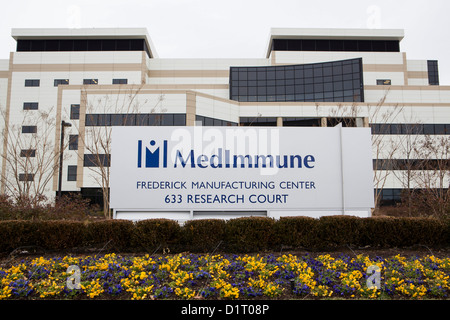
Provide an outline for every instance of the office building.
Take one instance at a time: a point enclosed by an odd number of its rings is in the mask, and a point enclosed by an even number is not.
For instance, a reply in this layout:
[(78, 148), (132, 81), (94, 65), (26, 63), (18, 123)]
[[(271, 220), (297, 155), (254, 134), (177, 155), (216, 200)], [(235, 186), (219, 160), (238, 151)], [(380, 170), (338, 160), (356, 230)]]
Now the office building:
[[(246, 126), (334, 126), (340, 123), (344, 126), (371, 127), (374, 141), (373, 149), (375, 181), (373, 190), (378, 191), (382, 203), (389, 204), (400, 200), (403, 189), (418, 182), (410, 180), (406, 183), (404, 178), (412, 164), (419, 160), (410, 143), (427, 137), (433, 140), (450, 135), (450, 87), (439, 83), (438, 60), (411, 60), (401, 49), (404, 30), (326, 29), (271, 29), (264, 54), (253, 59), (167, 59), (159, 56), (146, 29), (118, 28), (96, 29), (12, 29), (12, 36), (18, 44), (7, 60), (0, 60), (0, 106), (3, 111), (1, 154), (1, 193), (22, 192), (39, 192), (50, 198), (54, 197), (59, 187), (59, 164), (62, 121), (71, 125), (64, 128), (65, 142), (61, 184), (62, 192), (78, 192), (101, 204), (102, 173), (109, 167), (108, 128), (115, 126)], [(443, 183), (448, 187), (448, 175)]]

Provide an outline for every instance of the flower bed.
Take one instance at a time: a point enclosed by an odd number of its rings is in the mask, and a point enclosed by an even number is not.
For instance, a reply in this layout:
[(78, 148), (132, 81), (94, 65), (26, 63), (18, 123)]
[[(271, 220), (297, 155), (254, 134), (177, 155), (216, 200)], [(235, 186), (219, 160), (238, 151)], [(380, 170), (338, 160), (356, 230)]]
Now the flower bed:
[[(338, 297), (352, 299), (358, 298), (371, 299), (418, 299), (429, 298), (448, 299), (450, 291), (450, 258), (439, 258), (431, 255), (409, 258), (399, 255), (386, 258), (378, 257), (371, 259), (364, 254), (349, 256), (344, 254), (334, 258), (327, 253), (313, 257), (309, 255), (297, 256), (289, 254), (281, 255), (231, 255), (185, 254), (154, 256), (124, 256), (113, 254), (90, 256), (69, 256), (50, 258), (31, 258), (0, 269), (0, 299), (201, 299), (313, 299)], [(80, 289), (69, 289), (67, 279), (75, 276), (67, 272), (68, 266), (79, 266), (80, 274)], [(367, 271), (375, 265), (380, 271), (380, 287), (368, 286), (368, 278), (373, 279), (373, 274)]]

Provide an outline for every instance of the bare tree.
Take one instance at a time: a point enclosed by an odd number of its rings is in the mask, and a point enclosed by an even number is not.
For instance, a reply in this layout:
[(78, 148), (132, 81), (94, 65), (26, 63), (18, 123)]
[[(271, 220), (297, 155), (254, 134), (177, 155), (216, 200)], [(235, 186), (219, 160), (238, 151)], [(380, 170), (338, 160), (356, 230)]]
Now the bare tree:
[(414, 178), (419, 191), (414, 197), (414, 204), (422, 210), (428, 210), (431, 215), (438, 217), (448, 217), (450, 214), (450, 136), (433, 136), (426, 135), (424, 140), (416, 146), (415, 151), (422, 160), (420, 164), (420, 170), (417, 170)]
[(398, 142), (389, 135), (385, 134), (391, 123), (394, 123), (403, 110), (403, 106), (400, 105), (386, 106), (385, 101), (390, 89), (387, 89), (382, 98), (374, 105), (361, 106), (357, 103), (347, 104), (339, 104), (331, 110), (330, 114), (333, 118), (335, 124), (342, 123), (343, 126), (350, 127), (360, 126), (361, 122), (367, 121), (367, 125), (373, 126), (377, 126), (377, 132), (372, 135), (372, 149), (374, 172), (373, 182), (374, 188), (375, 207), (379, 208), (382, 192), (391, 173), (389, 169), (392, 165), (393, 160), (396, 153), (399, 148)]
[(397, 157), (401, 157), (398, 159), (393, 159), (391, 167), (393, 173), (397, 180), (401, 184), (403, 191), (402, 198), (402, 202), (406, 204), (409, 216), (412, 216), (414, 191), (415, 187), (415, 176), (420, 165), (420, 157), (417, 153), (417, 149), (422, 137), (420, 129), (420, 121), (408, 120), (409, 125), (398, 127), (397, 131), (403, 130), (402, 132), (398, 132), (397, 140), (398, 150)]
[[(86, 101), (86, 124), (83, 129), (76, 125), (82, 143), (91, 163), (88, 167), (92, 174), (91, 176), (96, 183), (101, 188), (103, 199), (103, 210), (105, 218), (111, 218), (110, 201), (110, 170), (111, 144), (112, 126), (119, 126), (157, 125), (157, 123), (143, 123), (143, 117), (140, 116), (149, 101), (139, 101), (137, 97), (143, 87), (141, 85), (122, 91), (120, 88), (118, 92), (112, 93), (107, 93), (94, 101)], [(154, 113), (157, 107), (160, 107), (165, 95), (160, 94), (157, 102), (154, 106), (150, 108), (150, 113)], [(79, 156), (84, 160), (84, 152), (79, 152)], [(86, 90), (83, 93), (86, 98)], [(163, 107), (160, 111), (164, 112)], [(158, 122), (158, 119), (152, 120)]]
[[(57, 174), (59, 161), (59, 153), (55, 152), (54, 145), (55, 147), (54, 135), (56, 123), (51, 110), (47, 111), (37, 110), (24, 110), (22, 123), (18, 124), (8, 124), (3, 130), (3, 137), (7, 140), (6, 147), (1, 156), (3, 161), (6, 165), (1, 177), (6, 194), (10, 195), (16, 202), (25, 201), (29, 201), (31, 206), (37, 206), (50, 199), (45, 196), (51, 191), (49, 186), (55, 174)], [(1, 116), (5, 119), (5, 111), (1, 110)], [(67, 142), (63, 145), (67, 146)]]

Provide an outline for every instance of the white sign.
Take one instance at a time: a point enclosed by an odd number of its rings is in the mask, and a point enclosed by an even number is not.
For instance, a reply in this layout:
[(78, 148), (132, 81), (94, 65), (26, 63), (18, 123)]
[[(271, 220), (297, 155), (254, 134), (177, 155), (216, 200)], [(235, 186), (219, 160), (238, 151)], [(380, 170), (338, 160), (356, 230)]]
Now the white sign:
[(274, 127), (270, 128), (256, 127), (114, 127), (112, 134), (111, 169), (111, 206), (115, 211), (117, 218), (131, 218), (166, 217), (178, 217), (176, 213), (184, 214), (186, 219), (195, 218), (206, 211), (213, 217), (232, 212), (262, 212), (269, 216), (349, 214), (368, 216), (373, 205), (373, 179), (370, 128), (298, 128)]

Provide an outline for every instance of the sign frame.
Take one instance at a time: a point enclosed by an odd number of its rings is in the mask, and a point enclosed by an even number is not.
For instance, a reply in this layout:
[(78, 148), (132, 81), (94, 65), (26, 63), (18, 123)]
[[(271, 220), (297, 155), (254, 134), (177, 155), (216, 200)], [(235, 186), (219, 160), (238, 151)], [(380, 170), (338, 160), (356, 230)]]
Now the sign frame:
[[(325, 215), (345, 214), (366, 217), (371, 215), (371, 210), (374, 206), (371, 134), (370, 128), (344, 128), (340, 125), (333, 127), (113, 127), (112, 134), (110, 192), (114, 218), (136, 220), (154, 218), (166, 218), (181, 221), (193, 219), (219, 218), (224, 219), (245, 216), (266, 216), (276, 218), (284, 216), (306, 216), (319, 217)], [(220, 186), (230, 185), (233, 189), (237, 181), (242, 183), (235, 196)], [(277, 187), (263, 189), (264, 182), (271, 182)], [(219, 182), (217, 189), (202, 189), (201, 186), (216, 187), (211, 182)]]

